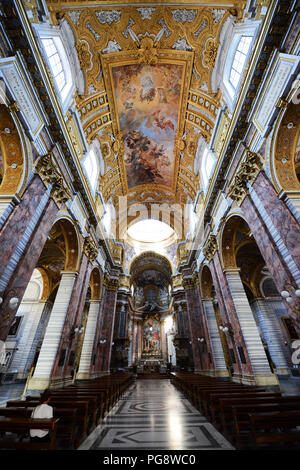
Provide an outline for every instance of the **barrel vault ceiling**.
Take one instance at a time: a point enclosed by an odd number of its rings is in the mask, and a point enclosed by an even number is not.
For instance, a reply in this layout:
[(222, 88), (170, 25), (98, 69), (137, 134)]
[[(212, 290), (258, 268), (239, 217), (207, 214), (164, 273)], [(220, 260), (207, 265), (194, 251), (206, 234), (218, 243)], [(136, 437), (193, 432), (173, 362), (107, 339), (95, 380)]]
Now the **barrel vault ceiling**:
[(212, 93), (210, 79), (220, 45), (218, 39), (222, 26), (230, 14), (241, 19), (244, 2), (231, 2), (230, 6), (224, 2), (212, 3), (190, 2), (187, 6), (183, 2), (143, 3), (131, 2), (126, 5), (111, 0), (106, 7), (104, 2), (61, 2), (52, 0), (47, 3), (54, 25), (64, 18), (68, 21), (76, 39), (76, 51), (85, 79), (85, 92), (76, 96), (76, 104), (88, 144), (98, 138), (105, 163), (105, 170), (99, 180), (99, 187), (105, 202), (110, 198), (118, 206), (118, 196), (127, 196), (128, 205), (134, 202), (184, 204), (190, 199), (194, 200), (200, 188), (199, 175), (195, 175), (193, 161), (196, 153), (197, 139), (201, 134), (208, 143), (211, 137), (221, 99), (220, 92)]

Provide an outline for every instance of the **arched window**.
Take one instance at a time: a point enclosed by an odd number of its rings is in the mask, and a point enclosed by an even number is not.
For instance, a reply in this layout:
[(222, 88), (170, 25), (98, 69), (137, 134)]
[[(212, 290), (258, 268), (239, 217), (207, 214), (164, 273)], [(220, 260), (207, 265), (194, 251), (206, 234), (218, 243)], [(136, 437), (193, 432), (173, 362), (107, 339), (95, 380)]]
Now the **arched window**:
[(96, 189), (97, 180), (98, 176), (98, 168), (97, 161), (95, 153), (93, 149), (92, 148), (85, 159), (84, 158), (83, 164), (86, 174), (87, 177), (90, 183), (92, 191), (95, 191)]
[(53, 77), (60, 93), (66, 85), (66, 78), (61, 59), (56, 46), (52, 38), (45, 39), (41, 39), (50, 65)]
[(215, 158), (212, 153), (207, 147), (204, 151), (202, 158), (201, 167), (201, 174), (204, 190), (208, 187), (209, 180), (215, 164)]
[(252, 40), (252, 36), (242, 36), (239, 41), (233, 60), (231, 67), (230, 75), (229, 80), (234, 89), (236, 89), (239, 83), (244, 69), (246, 64), (246, 61)]
[(235, 25), (230, 35), (229, 34), (224, 47), (224, 53), (225, 55), (222, 67), (223, 70), (222, 79), (220, 86), (224, 95), (224, 99), (231, 112), (234, 110), (236, 100), (239, 94), (239, 89), (241, 85), (243, 73), (250, 58), (256, 38), (260, 29), (261, 21), (248, 20), (240, 24)]

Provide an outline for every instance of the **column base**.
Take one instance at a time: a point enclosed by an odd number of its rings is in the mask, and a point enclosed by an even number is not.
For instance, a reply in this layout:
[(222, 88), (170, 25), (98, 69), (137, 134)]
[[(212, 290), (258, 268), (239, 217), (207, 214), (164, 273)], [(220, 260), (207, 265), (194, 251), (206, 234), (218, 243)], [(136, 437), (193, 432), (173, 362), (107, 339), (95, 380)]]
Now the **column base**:
[(290, 369), (288, 368), (276, 368), (276, 374), (281, 376), (282, 375), (290, 376), (291, 374)]
[(227, 370), (195, 370), (196, 375), (197, 374), (204, 375), (212, 377), (229, 377), (229, 374)]
[(92, 378), (89, 372), (78, 372), (76, 376), (76, 380), (88, 380)]
[(28, 384), (27, 391), (32, 390), (44, 390), (50, 387), (50, 379), (48, 378), (44, 378), (32, 377), (29, 382)]
[(249, 375), (233, 374), (232, 379), (233, 382), (239, 383), (247, 385), (266, 386), (275, 386), (273, 385), (279, 386), (279, 383), (276, 375), (274, 374), (265, 374)]

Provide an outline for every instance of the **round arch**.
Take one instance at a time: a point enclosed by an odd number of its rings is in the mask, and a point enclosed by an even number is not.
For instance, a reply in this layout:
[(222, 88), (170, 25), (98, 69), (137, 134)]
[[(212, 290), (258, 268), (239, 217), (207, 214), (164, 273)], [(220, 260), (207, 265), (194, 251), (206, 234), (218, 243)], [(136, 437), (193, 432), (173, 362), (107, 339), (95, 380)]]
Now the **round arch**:
[(103, 280), (102, 278), (102, 274), (99, 268), (95, 267), (91, 272), (90, 281), (89, 285), (91, 290), (91, 300), (100, 300), (102, 291), (102, 284)]
[[(175, 274), (175, 270), (172, 262), (165, 256), (153, 251), (146, 251), (133, 257), (128, 266), (128, 273), (131, 275), (136, 266), (141, 265), (138, 269), (139, 271), (147, 269), (150, 267), (155, 267), (155, 269), (159, 270), (167, 274), (170, 279)], [(147, 257), (150, 262), (147, 262)]]
[(200, 279), (200, 289), (201, 297), (204, 298), (211, 299), (214, 297), (213, 292), (214, 292), (214, 288), (213, 281), (210, 269), (208, 265), (204, 264), (200, 271), (199, 275)]
[(17, 125), (9, 111), (8, 107), (4, 104), (0, 104), (0, 195), (9, 195), (11, 196), (17, 193), (21, 193), (25, 185), (26, 174), (31, 163), (31, 156), (26, 153), (22, 142), (26, 137), (21, 136)]
[(65, 256), (66, 258), (64, 271), (77, 271), (79, 266), (81, 250), (81, 246), (79, 232), (77, 227), (72, 219), (67, 216), (68, 215), (63, 214), (58, 216), (55, 221), (51, 231), (50, 230), (50, 235), (54, 233), (57, 227), (59, 227), (63, 235), (65, 244)]
[(300, 146), (300, 110), (298, 105), (291, 102), (280, 116), (275, 126), (271, 143), (270, 164), (271, 173), (273, 177), (273, 181), (277, 190), (283, 190), (287, 191), (292, 190), (300, 191), (300, 153), (298, 149), (299, 157), (297, 155), (297, 150)]

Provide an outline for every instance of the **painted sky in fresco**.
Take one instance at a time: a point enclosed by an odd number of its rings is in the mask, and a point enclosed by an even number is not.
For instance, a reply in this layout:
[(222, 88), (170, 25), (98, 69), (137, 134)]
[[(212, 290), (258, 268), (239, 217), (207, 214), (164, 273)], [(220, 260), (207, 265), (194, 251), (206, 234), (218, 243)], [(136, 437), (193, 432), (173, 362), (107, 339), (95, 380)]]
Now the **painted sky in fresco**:
[(139, 64), (112, 67), (112, 71), (120, 129), (123, 133), (125, 154), (124, 156), (127, 175), (128, 188), (143, 184), (152, 183), (172, 186), (172, 181), (174, 166), (174, 142), (178, 119), (183, 71), (183, 66), (174, 64), (158, 64), (154, 66)]

